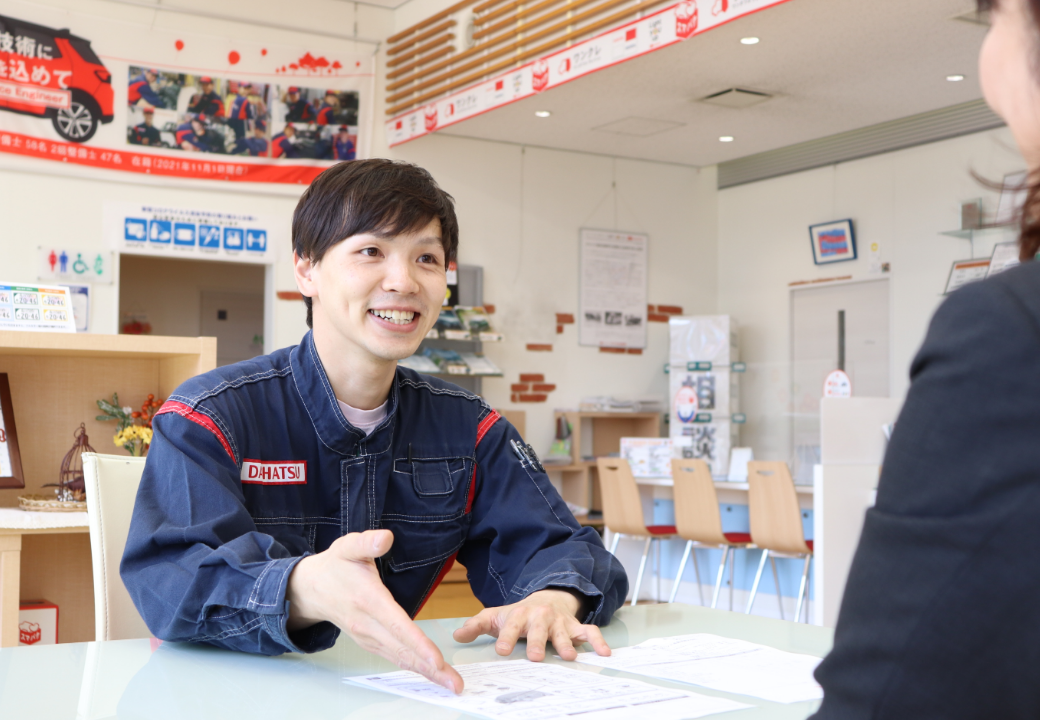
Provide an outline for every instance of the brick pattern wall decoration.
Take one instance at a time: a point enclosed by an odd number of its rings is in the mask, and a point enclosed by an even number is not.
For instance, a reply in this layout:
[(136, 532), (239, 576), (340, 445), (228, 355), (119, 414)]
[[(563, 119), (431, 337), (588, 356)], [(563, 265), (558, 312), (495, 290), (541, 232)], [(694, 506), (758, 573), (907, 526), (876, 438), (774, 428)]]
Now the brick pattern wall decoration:
[(648, 305), (648, 322), (655, 322), (668, 323), (671, 315), (683, 315), (683, 310), (681, 306), (663, 305)]
[(556, 385), (546, 382), (543, 374), (537, 373), (520, 373), (519, 382), (510, 385), (512, 403), (531, 403), (544, 402), (548, 400), (548, 394), (556, 390)]

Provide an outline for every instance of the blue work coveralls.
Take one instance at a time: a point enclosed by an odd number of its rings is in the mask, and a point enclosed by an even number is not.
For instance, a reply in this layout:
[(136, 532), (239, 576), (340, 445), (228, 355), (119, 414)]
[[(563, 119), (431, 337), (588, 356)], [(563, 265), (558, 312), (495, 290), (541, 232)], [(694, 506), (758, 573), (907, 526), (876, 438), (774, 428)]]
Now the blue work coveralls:
[(325, 550), (343, 534), (385, 527), (395, 534), (391, 550), (376, 561), (383, 583), (406, 612), (414, 617), (457, 557), (466, 568), (473, 591), (485, 606), (507, 605), (545, 588), (570, 589), (585, 598), (585, 623), (606, 624), (627, 595), (628, 581), (621, 564), (604, 548), (596, 531), (578, 524), (544, 473), (512, 446), (523, 442), (515, 429), (479, 397), (446, 382), (399, 367), (390, 390), (387, 419), (367, 437), (344, 419), (309, 332), (298, 346), (214, 370), (185, 382), (167, 401), (153, 420), (154, 435), (138, 494), (121, 568), (122, 579), (148, 627), (160, 639), (199, 642), (270, 655), (291, 651), (314, 652), (333, 646), (340, 630), (326, 622), (289, 634), (286, 589), (290, 572), (302, 557)]

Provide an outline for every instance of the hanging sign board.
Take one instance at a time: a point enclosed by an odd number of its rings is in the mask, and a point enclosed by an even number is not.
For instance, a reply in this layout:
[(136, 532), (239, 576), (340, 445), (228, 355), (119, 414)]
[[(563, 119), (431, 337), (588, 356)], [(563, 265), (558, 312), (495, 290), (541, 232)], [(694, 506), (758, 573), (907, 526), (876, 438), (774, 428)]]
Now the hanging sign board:
[(581, 345), (632, 348), (646, 348), (647, 298), (648, 235), (588, 229), (581, 229), (579, 341)]
[(18, 167), (44, 162), (53, 170), (81, 176), (112, 177), (112, 173), (147, 175), (175, 183), (196, 180), (270, 183), (276, 186), (306, 184), (334, 162), (366, 156), (371, 134), (374, 61), (372, 54), (346, 54), (343, 40), (310, 36), (307, 46), (263, 45), (241, 39), (249, 33), (194, 31), (155, 23), (152, 12), (140, 23), (29, 2), (9, 3), (0, 17), (0, 164)]
[(282, 217), (235, 213), (121, 203), (106, 203), (104, 210), (104, 232), (111, 246), (121, 253), (192, 259), (271, 264), (275, 261), (277, 245), (288, 242)]
[(737, 19), (787, 1), (781, 0), (686, 0), (627, 23), (511, 70), (395, 116), (385, 125), (389, 147), (393, 147), (491, 110), (526, 98), (592, 73), (667, 47)]
[(823, 397), (832, 398), (847, 398), (852, 396), (850, 377), (844, 371), (840, 370), (834, 370), (829, 374), (825, 380), (823, 391)]
[(76, 332), (76, 328), (71, 298), (67, 287), (30, 284), (21, 284), (0, 282), (0, 330), (13, 330), (51, 332)]

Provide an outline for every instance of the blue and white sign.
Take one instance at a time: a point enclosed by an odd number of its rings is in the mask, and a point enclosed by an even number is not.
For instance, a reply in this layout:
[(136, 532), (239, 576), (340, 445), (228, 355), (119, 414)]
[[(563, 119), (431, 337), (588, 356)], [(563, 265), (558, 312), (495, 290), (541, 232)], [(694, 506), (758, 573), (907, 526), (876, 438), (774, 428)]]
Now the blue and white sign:
[(246, 229), (246, 250), (253, 252), (262, 252), (266, 251), (267, 245), (267, 235), (266, 230)]
[(172, 238), (172, 230), (170, 221), (153, 219), (149, 223), (149, 231), (148, 238), (150, 243), (169, 244)]
[(226, 251), (239, 251), (243, 250), (243, 230), (240, 228), (225, 227), (223, 231), (224, 233), (224, 239), (223, 246)]
[(190, 223), (185, 223), (179, 222), (174, 224), (174, 245), (181, 246), (194, 247), (196, 244), (197, 225)]
[(198, 240), (200, 248), (211, 249), (216, 250), (220, 248), (221, 232), (221, 226), (205, 224), (198, 225)]
[(124, 236), (125, 240), (133, 242), (146, 242), (148, 231), (148, 221), (142, 218), (125, 218), (124, 223)]
[[(104, 210), (105, 233), (114, 249), (121, 253), (161, 256), (194, 257), (201, 259), (272, 264), (275, 260), (277, 246), (289, 247), (291, 216), (256, 215), (117, 203), (106, 203)], [(69, 266), (75, 261), (75, 256), (68, 256)], [(59, 265), (62, 256), (57, 254)]]

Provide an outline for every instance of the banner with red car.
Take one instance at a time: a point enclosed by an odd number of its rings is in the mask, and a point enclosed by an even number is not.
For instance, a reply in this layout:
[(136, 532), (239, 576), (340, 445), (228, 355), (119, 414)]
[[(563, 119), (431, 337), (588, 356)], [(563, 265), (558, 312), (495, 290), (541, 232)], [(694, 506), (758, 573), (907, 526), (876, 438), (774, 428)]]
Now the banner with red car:
[(254, 45), (234, 39), (169, 30), (51, 8), (28, 2), (11, 2), (0, 13), (0, 164), (25, 163), (18, 156), (78, 168), (93, 168), (167, 178), (305, 185), (331, 163), (367, 156), (371, 133), (374, 59), (371, 55), (344, 55), (342, 41), (320, 38), (327, 46), (311, 48)]
[(684, 0), (679, 3), (651, 13), (492, 78), (465, 88), (425, 105), (400, 114), (386, 123), (388, 144), (393, 147), (469, 118), (528, 97), (592, 73), (675, 44), (729, 22), (789, 0)]

